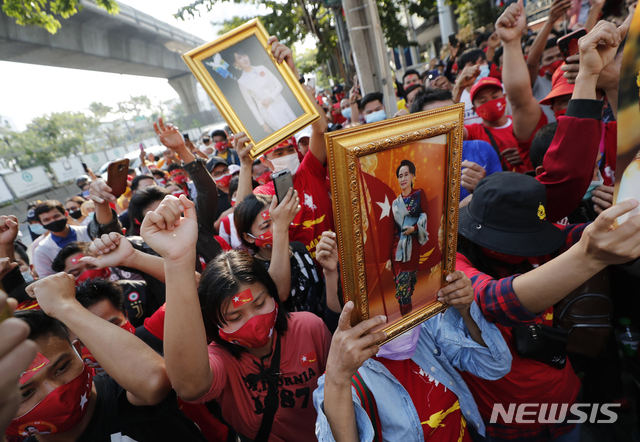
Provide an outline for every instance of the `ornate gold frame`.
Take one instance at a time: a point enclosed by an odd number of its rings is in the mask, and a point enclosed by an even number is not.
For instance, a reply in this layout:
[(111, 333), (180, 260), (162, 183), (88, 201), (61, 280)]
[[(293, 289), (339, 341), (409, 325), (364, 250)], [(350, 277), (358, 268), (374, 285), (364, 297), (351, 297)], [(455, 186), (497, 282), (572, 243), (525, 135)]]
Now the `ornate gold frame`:
[[(267, 43), (269, 36), (259, 19), (254, 19), (231, 31), (215, 41), (207, 43), (182, 55), (183, 59), (221, 113), (234, 133), (243, 132), (247, 133), (254, 145), (251, 151), (251, 155), (254, 159), (274, 145), (288, 138), (313, 122), (319, 117), (315, 107), (286, 63), (279, 64), (275, 60)], [(225, 49), (226, 49), (254, 34), (269, 56), (304, 111), (304, 114), (286, 126), (268, 136), (258, 143), (254, 142), (239, 117), (225, 98), (217, 84), (205, 67), (202, 61)]]
[[(344, 301), (352, 300), (356, 305), (350, 322), (354, 325), (369, 317), (364, 255), (363, 230), (361, 215), (361, 200), (358, 169), (356, 158), (369, 154), (399, 147), (413, 141), (418, 141), (445, 134), (447, 138), (447, 173), (444, 233), (445, 242), (442, 257), (442, 285), (446, 284), (446, 276), (455, 270), (457, 239), (464, 110), (463, 103), (443, 108), (342, 130), (326, 134), (329, 173), (332, 191), (334, 217), (338, 240), (341, 276)], [(445, 304), (437, 301), (414, 312), (401, 320), (383, 329), (389, 335), (383, 344), (449, 307)]]

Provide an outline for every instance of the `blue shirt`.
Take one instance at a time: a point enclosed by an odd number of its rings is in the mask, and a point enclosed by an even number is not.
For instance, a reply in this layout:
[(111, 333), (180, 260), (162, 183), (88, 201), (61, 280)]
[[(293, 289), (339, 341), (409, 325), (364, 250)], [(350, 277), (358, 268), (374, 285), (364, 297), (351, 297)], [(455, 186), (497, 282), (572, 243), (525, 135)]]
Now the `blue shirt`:
[(74, 229), (70, 227), (70, 231), (66, 237), (59, 237), (55, 235), (52, 232), (51, 237), (55, 244), (62, 249), (63, 248), (70, 243), (74, 241), (77, 241), (77, 235)]
[[(462, 317), (453, 307), (423, 323), (416, 351), (411, 359), (425, 371), (458, 397), (461, 411), (466, 421), (484, 436), (485, 430), (484, 424), (471, 393), (457, 370), (464, 370), (484, 379), (493, 380), (501, 378), (510, 371), (512, 356), (499, 330), (485, 319), (475, 301), (471, 305), (471, 315), (480, 329), (486, 348), (472, 340)], [(382, 431), (381, 439), (387, 441), (424, 442), (424, 434), (417, 411), (409, 394), (396, 378), (380, 362), (369, 358), (358, 371), (375, 398)], [(316, 424), (316, 435), (319, 442), (335, 442), (324, 411), (324, 374), (318, 381), (318, 388), (313, 392), (314, 405), (318, 413)], [(372, 441), (374, 436), (373, 426), (355, 391), (352, 386), (352, 397), (360, 441)]]
[[(481, 140), (470, 140), (466, 141), (463, 141), (462, 161), (466, 160), (481, 165), (486, 171), (486, 177), (494, 173), (503, 171), (501, 166), (500, 159), (491, 144)], [(460, 195), (460, 200), (462, 200), (470, 194), (465, 188), (461, 186)]]

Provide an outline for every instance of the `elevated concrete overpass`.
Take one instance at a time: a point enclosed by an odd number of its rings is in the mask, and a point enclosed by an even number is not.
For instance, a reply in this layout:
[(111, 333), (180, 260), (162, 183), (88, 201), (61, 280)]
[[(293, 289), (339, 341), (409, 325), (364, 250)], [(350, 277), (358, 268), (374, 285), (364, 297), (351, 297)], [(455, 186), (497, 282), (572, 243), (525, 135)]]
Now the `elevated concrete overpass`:
[(13, 19), (0, 11), (0, 60), (6, 61), (152, 77), (166, 78), (179, 95), (186, 112), (190, 114), (200, 112), (196, 92), (196, 80), (180, 57), (181, 54), (204, 43), (201, 39), (124, 4), (120, 4), (121, 12), (112, 16), (89, 0), (81, 0), (83, 9), (70, 18), (61, 20), (62, 26), (54, 36), (38, 26), (18, 26)]

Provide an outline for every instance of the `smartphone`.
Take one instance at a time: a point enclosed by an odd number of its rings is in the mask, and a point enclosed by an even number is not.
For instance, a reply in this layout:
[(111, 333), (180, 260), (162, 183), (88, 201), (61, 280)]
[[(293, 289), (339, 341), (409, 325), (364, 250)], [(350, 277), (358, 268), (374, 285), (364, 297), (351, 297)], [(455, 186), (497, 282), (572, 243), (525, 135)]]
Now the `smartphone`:
[(271, 177), (273, 181), (277, 199), (279, 203), (284, 199), (289, 189), (293, 187), (292, 175), (289, 169), (285, 169), (281, 171), (273, 174), (272, 173)]
[(315, 87), (316, 81), (315, 77), (313, 77), (309, 79), (307, 83), (309, 87), (310, 87), (315, 90)]
[(453, 33), (448, 36), (449, 43), (454, 47), (455, 47), (458, 45), (458, 41), (455, 33)]
[(587, 34), (587, 29), (581, 28), (557, 40), (557, 44), (565, 60), (569, 57), (578, 53), (579, 51), (578, 43), (579, 39)]
[(185, 133), (182, 134), (184, 139), (185, 140), (189, 140), (189, 134), (185, 132)]
[(127, 187), (127, 178), (129, 167), (129, 159), (124, 159), (115, 161), (110, 164), (107, 169), (107, 176), (108, 174), (107, 184), (112, 190), (113, 196), (117, 198), (125, 192)]

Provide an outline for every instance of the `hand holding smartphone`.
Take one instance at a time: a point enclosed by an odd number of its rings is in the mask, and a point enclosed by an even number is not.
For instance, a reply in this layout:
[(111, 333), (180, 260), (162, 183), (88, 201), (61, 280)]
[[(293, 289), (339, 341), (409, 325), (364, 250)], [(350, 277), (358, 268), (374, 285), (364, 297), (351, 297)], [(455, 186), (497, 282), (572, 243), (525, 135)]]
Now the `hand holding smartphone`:
[(285, 197), (289, 189), (293, 187), (292, 175), (289, 169), (285, 169), (283, 170), (272, 174), (271, 176), (273, 181), (277, 199), (279, 204)]
[(587, 34), (587, 29), (581, 28), (557, 40), (557, 44), (565, 60), (569, 57), (578, 53), (579, 53), (579, 48), (578, 43), (579, 39)]

